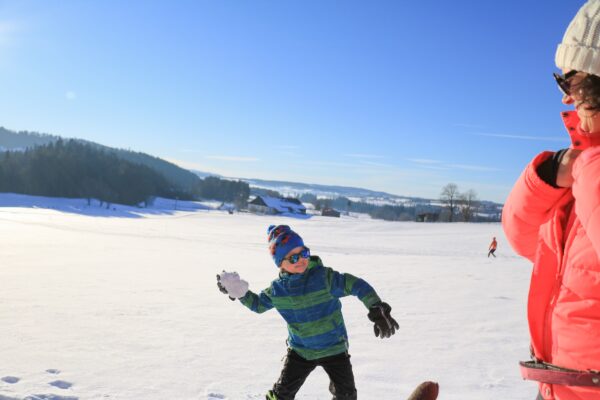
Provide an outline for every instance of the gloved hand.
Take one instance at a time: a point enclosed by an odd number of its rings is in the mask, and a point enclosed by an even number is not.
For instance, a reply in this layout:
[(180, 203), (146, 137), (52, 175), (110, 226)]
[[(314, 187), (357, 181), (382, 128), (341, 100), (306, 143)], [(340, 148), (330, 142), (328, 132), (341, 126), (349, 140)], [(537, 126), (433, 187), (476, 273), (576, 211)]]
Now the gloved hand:
[(376, 337), (387, 338), (391, 337), (399, 327), (398, 323), (390, 316), (391, 306), (384, 302), (380, 302), (373, 305), (369, 310), (368, 317), (374, 324), (374, 332)]
[(222, 293), (227, 294), (232, 301), (238, 298), (244, 297), (247, 292), (249, 287), (248, 282), (240, 278), (237, 272), (228, 272), (224, 271), (220, 274), (217, 274), (217, 285), (219, 289)]

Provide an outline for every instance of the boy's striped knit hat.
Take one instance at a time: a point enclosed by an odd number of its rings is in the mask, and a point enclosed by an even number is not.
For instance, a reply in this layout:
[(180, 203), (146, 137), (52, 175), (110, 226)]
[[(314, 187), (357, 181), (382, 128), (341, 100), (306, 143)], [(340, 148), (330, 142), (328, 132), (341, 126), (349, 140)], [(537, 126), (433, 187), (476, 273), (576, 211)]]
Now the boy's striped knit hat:
[(284, 257), (292, 250), (297, 247), (304, 247), (304, 243), (301, 237), (287, 225), (270, 225), (268, 229), (268, 234), (269, 250), (277, 267), (280, 267)]

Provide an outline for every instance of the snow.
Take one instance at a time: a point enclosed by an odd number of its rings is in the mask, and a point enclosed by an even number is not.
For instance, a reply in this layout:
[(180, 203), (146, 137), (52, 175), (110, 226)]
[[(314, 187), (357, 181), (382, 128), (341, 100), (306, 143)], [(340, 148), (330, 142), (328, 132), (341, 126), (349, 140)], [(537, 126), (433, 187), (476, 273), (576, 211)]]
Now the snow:
[(233, 298), (242, 298), (248, 292), (249, 286), (245, 280), (241, 280), (237, 272), (231, 272), (223, 271), (219, 273), (219, 280), (223, 287), (226, 291), (229, 296)]
[(147, 207), (142, 207), (130, 206), (118, 204), (102, 204), (97, 200), (91, 199), (88, 205), (88, 199), (64, 198), (57, 198), (37, 196), (32, 196), (10, 193), (0, 193), (0, 207), (39, 208), (51, 209), (70, 213), (74, 213), (91, 216), (112, 217), (125, 217), (138, 218), (150, 214), (172, 214), (177, 211), (193, 211), (217, 209), (224, 203), (216, 201), (209, 201), (199, 202), (160, 198), (160, 197), (155, 198), (152, 204)]
[[(0, 194), (0, 327), (0, 400), (147, 399), (221, 399), (238, 400), (261, 399), (278, 377), (285, 352), (286, 326), (275, 310), (257, 315), (217, 290), (216, 273), (236, 270), (255, 292), (267, 286), (278, 273), (267, 251), (266, 230), (270, 224), (288, 223), (303, 236), (305, 243), (330, 267), (365, 278), (392, 307), (392, 314), (401, 326), (391, 339), (376, 339), (364, 305), (352, 297), (342, 299), (357, 387), (361, 399), (403, 399), (423, 380), (439, 381), (442, 400), (470, 400), (493, 399), (532, 400), (536, 394), (535, 384), (520, 379), (517, 361), (528, 357), (529, 342), (526, 321), (526, 299), (531, 266), (509, 249), (499, 224), (438, 224), (384, 221), (354, 217), (295, 219), (200, 209), (180, 211), (155, 205), (151, 210), (115, 206), (116, 210), (86, 206), (86, 200), (46, 199)], [(327, 377), (321, 369), (316, 369), (299, 392), (297, 399), (329, 399)], [(496, 260), (486, 258), (488, 245), (494, 235), (499, 243)]]

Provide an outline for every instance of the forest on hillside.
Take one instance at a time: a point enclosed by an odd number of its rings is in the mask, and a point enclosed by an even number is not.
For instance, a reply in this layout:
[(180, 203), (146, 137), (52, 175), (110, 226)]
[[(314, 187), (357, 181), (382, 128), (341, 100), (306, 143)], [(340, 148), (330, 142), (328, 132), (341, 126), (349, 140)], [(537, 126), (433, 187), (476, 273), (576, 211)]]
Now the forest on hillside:
[(114, 203), (133, 205), (147, 205), (156, 196), (189, 200), (204, 198), (245, 204), (249, 194), (249, 187), (247, 183), (236, 181), (223, 180), (213, 177), (198, 179), (183, 187), (179, 181), (175, 182), (160, 172), (143, 163), (135, 162), (119, 157), (118, 153), (76, 140), (59, 140), (44, 145), (28, 148), (23, 151), (5, 151), (0, 154), (0, 191), (42, 196), (96, 199), (107, 204)]

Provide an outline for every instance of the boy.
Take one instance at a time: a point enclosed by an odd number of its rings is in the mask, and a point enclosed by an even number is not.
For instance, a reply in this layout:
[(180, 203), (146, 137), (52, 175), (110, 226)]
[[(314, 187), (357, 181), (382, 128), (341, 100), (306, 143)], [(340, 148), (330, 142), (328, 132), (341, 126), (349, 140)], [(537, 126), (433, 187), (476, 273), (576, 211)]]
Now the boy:
[(318, 366), (322, 366), (330, 379), (329, 389), (335, 400), (356, 400), (357, 396), (348, 347), (348, 338), (341, 310), (340, 298), (349, 295), (357, 296), (369, 310), (368, 317), (374, 324), (375, 335), (382, 338), (390, 338), (400, 326), (390, 315), (391, 307), (380, 299), (373, 288), (366, 281), (348, 274), (343, 274), (324, 266), (318, 256), (311, 256), (301, 237), (287, 225), (272, 226), (268, 228), (269, 249), (280, 275), (259, 295), (248, 290), (248, 284), (235, 273), (224, 272), (217, 276), (219, 289), (233, 299), (238, 298), (240, 302), (254, 312), (261, 313), (275, 307), (288, 325), (288, 349), (284, 366), (279, 379), (267, 395), (267, 400), (292, 400), (309, 374)]

